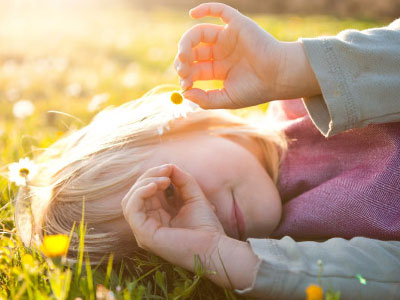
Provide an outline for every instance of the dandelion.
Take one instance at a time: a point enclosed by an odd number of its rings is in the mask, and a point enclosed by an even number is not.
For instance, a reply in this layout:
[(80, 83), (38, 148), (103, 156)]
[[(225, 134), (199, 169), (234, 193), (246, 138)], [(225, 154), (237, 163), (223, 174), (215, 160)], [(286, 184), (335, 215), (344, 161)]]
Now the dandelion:
[(87, 107), (88, 111), (91, 112), (98, 110), (102, 104), (109, 100), (109, 94), (107, 93), (104, 93), (100, 94), (94, 95)]
[(69, 245), (69, 237), (66, 235), (60, 234), (56, 234), (58, 235), (52, 235), (44, 236), (42, 246), (41, 244), (40, 249), (46, 257), (55, 257), (64, 256), (67, 254)]
[(129, 87), (133, 87), (137, 85), (139, 82), (139, 76), (137, 72), (132, 72), (134, 71), (130, 72), (129, 72), (124, 75), (122, 81), (123, 85), (129, 88)]
[(27, 181), (29, 181), (33, 179), (37, 172), (37, 167), (33, 161), (32, 161), (28, 158), (22, 158), (24, 159), (20, 159), (18, 163), (13, 163), (8, 166), (9, 172), (8, 176), (10, 181), (15, 183), (18, 186), (26, 186)]
[(13, 107), (13, 113), (15, 117), (20, 119), (24, 119), (32, 115), (35, 109), (35, 108), (32, 102), (29, 100), (23, 99), (25, 100), (20, 100), (15, 103)]
[(310, 284), (306, 289), (306, 299), (309, 300), (323, 300), (323, 290), (321, 286), (314, 284)]
[(77, 97), (81, 95), (82, 91), (82, 87), (80, 83), (72, 83), (67, 86), (65, 91), (67, 95), (71, 96), (72, 97)]

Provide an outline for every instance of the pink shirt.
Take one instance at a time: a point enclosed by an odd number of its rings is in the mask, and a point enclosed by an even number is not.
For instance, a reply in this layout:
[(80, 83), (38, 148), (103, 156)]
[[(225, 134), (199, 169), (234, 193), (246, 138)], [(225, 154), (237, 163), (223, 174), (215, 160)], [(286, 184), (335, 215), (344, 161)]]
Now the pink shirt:
[(273, 120), (282, 128), (290, 140), (288, 150), (281, 164), (278, 187), (284, 206), (282, 221), (271, 237), (278, 238), (288, 235), (297, 240), (315, 240), (336, 237), (351, 238), (357, 236), (388, 240), (400, 239), (400, 123), (376, 124), (362, 128), (350, 130), (328, 138), (324, 137), (313, 124), (300, 98), (295, 100), (275, 101), (270, 104), (267, 117)]

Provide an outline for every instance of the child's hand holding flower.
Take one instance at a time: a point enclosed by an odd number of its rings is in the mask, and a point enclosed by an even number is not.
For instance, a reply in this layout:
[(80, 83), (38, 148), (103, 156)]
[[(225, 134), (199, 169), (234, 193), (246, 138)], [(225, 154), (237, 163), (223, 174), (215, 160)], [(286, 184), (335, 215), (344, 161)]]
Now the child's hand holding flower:
[[(178, 50), (174, 66), (180, 78), (180, 83), (186, 98), (198, 104), (203, 108), (241, 108), (279, 99), (290, 99), (321, 94), (320, 88), (300, 42), (281, 42), (264, 30), (256, 23), (233, 8), (222, 3), (204, 3), (194, 8), (190, 12), (191, 17), (197, 19), (205, 17), (219, 17), (227, 25), (203, 24), (198, 24), (186, 31), (179, 41)], [(224, 84), (224, 89), (206, 91), (196, 88), (190, 89), (196, 80), (222, 80)]]

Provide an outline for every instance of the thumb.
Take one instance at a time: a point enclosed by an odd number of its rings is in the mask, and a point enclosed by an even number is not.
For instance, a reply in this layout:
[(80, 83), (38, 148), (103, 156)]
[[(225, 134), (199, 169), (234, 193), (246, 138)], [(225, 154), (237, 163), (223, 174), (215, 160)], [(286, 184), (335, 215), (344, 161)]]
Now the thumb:
[(183, 93), (184, 97), (199, 105), (202, 109), (230, 109), (239, 108), (239, 106), (233, 103), (227, 92), (225, 88), (216, 90), (210, 90), (206, 91), (197, 88), (193, 88), (188, 90)]

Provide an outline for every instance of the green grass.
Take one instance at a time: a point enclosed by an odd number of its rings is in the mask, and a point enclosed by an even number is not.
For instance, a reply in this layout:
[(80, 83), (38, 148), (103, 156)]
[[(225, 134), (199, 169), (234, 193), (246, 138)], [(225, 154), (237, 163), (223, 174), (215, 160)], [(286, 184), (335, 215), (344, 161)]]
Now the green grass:
[[(103, 269), (82, 267), (79, 271), (77, 265), (71, 269), (59, 267), (50, 260), (45, 260), (38, 255), (37, 250), (25, 248), (16, 235), (13, 218), (13, 199), (17, 191), (16, 187), (6, 180), (7, 165), (23, 157), (34, 155), (35, 151), (48, 146), (64, 133), (90, 121), (97, 111), (88, 111), (87, 106), (94, 95), (108, 93), (108, 101), (97, 109), (110, 105), (117, 105), (138, 97), (157, 85), (178, 82), (172, 66), (178, 40), (183, 32), (195, 23), (184, 11), (158, 11), (148, 12), (118, 8), (73, 10), (35, 7), (9, 9), (0, 7), (2, 14), (0, 25), (0, 141), (2, 173), (0, 180), (0, 219), (1, 229), (0, 252), (0, 299), (96, 299), (111, 299), (110, 289), (116, 299), (182, 299), (186, 298), (203, 299), (240, 298), (229, 291), (221, 289), (202, 278), (205, 271), (199, 266), (194, 274), (169, 264), (154, 256), (142, 252), (126, 262)], [(363, 29), (388, 23), (381, 21), (338, 19), (327, 16), (306, 17), (255, 15), (254, 19), (263, 27), (279, 39), (287, 41), (294, 40), (301, 36), (310, 37), (335, 34), (346, 28)], [(35, 104), (35, 112), (28, 118), (18, 119), (12, 114), (13, 106), (19, 99), (29, 99)], [(21, 257), (27, 254), (33, 255), (33, 261), (21, 265)], [(211, 87), (216, 83), (201, 83), (201, 87)], [(66, 114), (49, 113), (49, 111), (59, 111)], [(247, 109), (238, 113), (248, 113)]]

